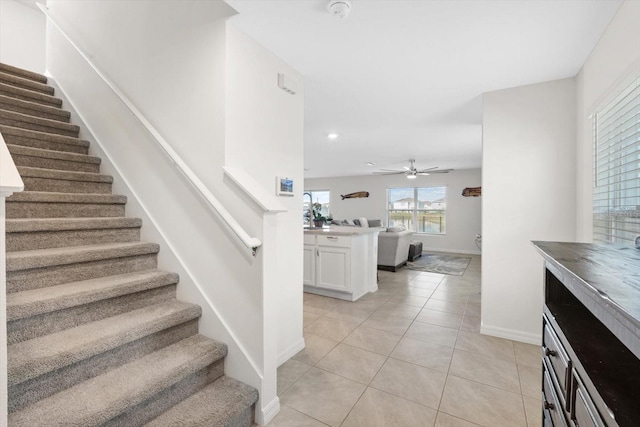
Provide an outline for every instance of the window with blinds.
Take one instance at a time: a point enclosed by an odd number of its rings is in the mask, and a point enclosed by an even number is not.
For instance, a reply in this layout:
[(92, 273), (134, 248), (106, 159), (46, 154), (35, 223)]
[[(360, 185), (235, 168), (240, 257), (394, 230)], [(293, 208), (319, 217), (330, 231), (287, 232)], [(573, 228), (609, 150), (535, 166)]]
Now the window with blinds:
[(594, 115), (594, 182), (593, 205), (593, 241), (600, 241), (633, 245), (636, 237), (640, 235), (640, 76), (632, 84)]

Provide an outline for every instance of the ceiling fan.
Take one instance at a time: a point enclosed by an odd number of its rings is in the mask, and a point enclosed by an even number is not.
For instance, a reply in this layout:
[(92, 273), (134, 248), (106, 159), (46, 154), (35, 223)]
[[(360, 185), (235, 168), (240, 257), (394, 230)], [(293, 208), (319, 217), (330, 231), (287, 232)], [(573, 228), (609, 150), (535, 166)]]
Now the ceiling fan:
[(410, 167), (404, 166), (404, 170), (397, 170), (381, 169), (380, 172), (374, 172), (374, 174), (385, 175), (401, 174), (405, 174), (408, 179), (416, 179), (418, 175), (425, 176), (434, 173), (448, 173), (454, 169), (438, 169), (435, 167), (419, 170), (414, 167), (415, 159), (409, 159)]

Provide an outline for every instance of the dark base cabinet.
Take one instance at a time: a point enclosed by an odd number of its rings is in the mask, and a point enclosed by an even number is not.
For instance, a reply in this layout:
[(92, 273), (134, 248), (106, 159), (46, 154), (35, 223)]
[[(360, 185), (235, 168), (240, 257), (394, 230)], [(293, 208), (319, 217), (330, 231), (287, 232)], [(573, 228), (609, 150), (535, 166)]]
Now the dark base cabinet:
[(606, 245), (569, 243), (533, 242), (545, 259), (545, 284), (543, 318), (542, 366), (543, 427), (640, 427), (640, 250)]

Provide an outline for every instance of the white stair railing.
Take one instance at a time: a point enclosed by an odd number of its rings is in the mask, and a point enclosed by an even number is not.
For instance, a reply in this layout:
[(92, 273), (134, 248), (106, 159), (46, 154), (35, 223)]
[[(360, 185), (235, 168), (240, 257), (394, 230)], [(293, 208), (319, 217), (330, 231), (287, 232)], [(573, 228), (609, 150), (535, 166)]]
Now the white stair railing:
[(126, 96), (119, 89), (108, 77), (103, 74), (91, 60), (87, 54), (78, 46), (74, 42), (56, 22), (49, 13), (48, 9), (44, 5), (36, 3), (48, 19), (95, 72), (117, 96), (153, 138), (169, 159), (203, 199), (210, 208), (223, 222), (241, 241), (247, 248), (251, 249), (253, 257), (255, 256), (258, 248), (262, 245), (261, 240), (255, 237), (251, 237), (231, 215), (182, 159), (162, 136)]

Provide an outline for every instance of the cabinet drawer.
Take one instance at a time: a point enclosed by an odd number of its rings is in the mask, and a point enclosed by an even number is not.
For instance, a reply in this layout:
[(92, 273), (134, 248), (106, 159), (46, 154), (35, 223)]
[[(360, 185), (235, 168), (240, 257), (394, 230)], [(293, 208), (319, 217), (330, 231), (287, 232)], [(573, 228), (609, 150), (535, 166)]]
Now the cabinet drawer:
[(551, 379), (549, 370), (550, 370), (548, 362), (543, 362), (543, 391), (544, 395), (543, 406), (543, 417), (551, 420), (551, 424), (555, 427), (567, 427), (566, 421), (563, 408), (557, 396), (555, 388)]
[(342, 247), (349, 248), (351, 239), (349, 236), (326, 236), (317, 236), (317, 241), (318, 245), (337, 247)]
[(567, 404), (569, 378), (571, 366), (571, 362), (558, 337), (553, 330), (550, 324), (545, 322), (544, 326), (543, 347), (543, 354), (553, 372), (551, 373), (556, 381), (558, 386), (561, 399), (567, 410), (570, 409)]
[(304, 234), (304, 244), (307, 245), (315, 245), (316, 241), (316, 237), (317, 236), (313, 235)]
[(573, 379), (575, 394), (574, 396), (575, 400), (573, 407), (574, 408), (572, 417), (577, 427), (606, 427), (584, 385), (577, 374), (574, 369), (573, 374)]

